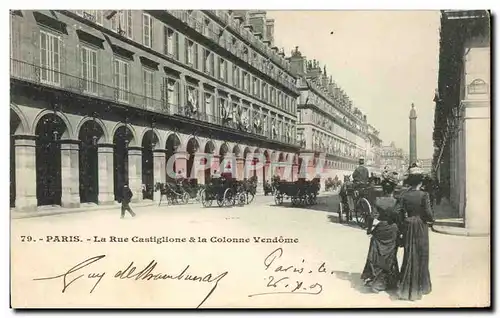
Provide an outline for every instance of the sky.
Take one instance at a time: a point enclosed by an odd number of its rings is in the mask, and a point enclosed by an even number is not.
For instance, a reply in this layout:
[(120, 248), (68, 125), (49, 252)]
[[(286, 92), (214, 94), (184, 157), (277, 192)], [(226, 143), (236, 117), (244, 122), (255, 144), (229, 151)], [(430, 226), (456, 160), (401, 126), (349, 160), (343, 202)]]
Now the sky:
[(322, 68), (326, 65), (327, 73), (349, 95), (354, 105), (367, 115), (368, 122), (378, 129), (384, 145), (388, 145), (392, 141), (407, 153), (409, 152), (409, 113), (413, 102), (417, 113), (417, 154), (419, 159), (432, 158), (433, 150), (432, 136), (434, 117), (434, 91), (437, 87), (439, 42), (439, 11), (267, 11), (267, 18), (275, 18), (275, 29), (274, 40), (277, 47), (285, 49), (286, 56), (290, 56), (291, 50), (298, 46), (300, 52), (309, 60), (318, 59)]

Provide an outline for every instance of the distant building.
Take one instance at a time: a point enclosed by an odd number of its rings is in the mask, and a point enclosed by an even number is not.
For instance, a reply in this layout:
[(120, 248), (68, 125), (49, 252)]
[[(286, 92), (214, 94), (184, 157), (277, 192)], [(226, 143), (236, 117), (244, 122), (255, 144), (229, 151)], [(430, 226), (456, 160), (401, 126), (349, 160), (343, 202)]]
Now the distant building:
[(419, 166), (424, 172), (425, 173), (432, 173), (432, 159), (420, 159), (418, 160), (417, 161)]
[(342, 175), (351, 175), (358, 164), (358, 158), (363, 157), (369, 158), (366, 165), (375, 165), (374, 149), (379, 146), (381, 142), (377, 130), (368, 124), (366, 115), (362, 113), (360, 109), (354, 106), (352, 101), (349, 97), (334, 81), (332, 77), (327, 74), (326, 65), (322, 70), (317, 60), (307, 60), (297, 48), (291, 52), (289, 59), (293, 74), (298, 78), (297, 84), (300, 94), (297, 104), (297, 135), (303, 152), (325, 153), (326, 161), (324, 172), (329, 176), (342, 178)]
[(392, 141), (390, 145), (380, 147), (380, 157), (382, 169), (387, 166), (392, 170), (399, 173), (401, 176), (407, 170), (408, 166), (408, 156), (404, 153), (402, 148), (397, 148)]

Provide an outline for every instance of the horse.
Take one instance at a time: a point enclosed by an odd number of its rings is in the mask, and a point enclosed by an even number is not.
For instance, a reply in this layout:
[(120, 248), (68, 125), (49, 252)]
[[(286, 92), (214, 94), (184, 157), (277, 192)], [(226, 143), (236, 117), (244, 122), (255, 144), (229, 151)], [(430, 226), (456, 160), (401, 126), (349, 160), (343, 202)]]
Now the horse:
[(161, 203), (164, 196), (166, 197), (168, 203), (178, 203), (178, 199), (183, 197), (184, 192), (181, 187), (180, 183), (169, 181), (171, 182), (160, 183), (162, 182), (157, 182), (154, 187), (154, 192), (159, 191), (160, 191), (160, 200), (158, 205), (159, 207)]

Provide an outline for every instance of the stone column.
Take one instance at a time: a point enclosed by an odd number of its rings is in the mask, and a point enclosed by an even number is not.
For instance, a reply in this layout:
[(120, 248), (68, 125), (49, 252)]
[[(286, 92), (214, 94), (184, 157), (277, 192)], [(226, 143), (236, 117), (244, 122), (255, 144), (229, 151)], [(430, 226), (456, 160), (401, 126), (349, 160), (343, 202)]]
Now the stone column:
[(176, 151), (178, 152), (174, 153), (175, 158), (175, 162), (176, 172), (175, 170), (176, 176), (180, 170), (183, 177), (184, 178), (188, 177), (187, 176), (187, 160), (189, 155), (187, 152), (181, 151)]
[(213, 154), (209, 160), (210, 160), (210, 170), (211, 176), (215, 170), (216, 171), (217, 171), (219, 175), (221, 173), (220, 168), (220, 156), (215, 154)]
[(80, 206), (79, 185), (79, 140), (61, 140), (61, 206), (71, 208)]
[(132, 202), (137, 202), (141, 201), (143, 197), (142, 192), (142, 147), (134, 147), (130, 146), (128, 149), (128, 173), (129, 187), (133, 193)]
[(113, 158), (114, 148), (113, 144), (98, 144), (98, 189), (99, 187), (98, 202), (100, 204), (112, 204), (114, 201), (114, 165)]
[(244, 158), (244, 172), (243, 177), (247, 179), (249, 179), (253, 176), (254, 172), (252, 162), (253, 164), (253, 158), (249, 157), (248, 158)]
[(466, 192), (465, 225), (468, 230), (475, 233), (486, 234), (490, 233), (491, 206), (490, 193), (491, 166), (490, 157), (491, 153), (490, 142), (490, 101), (472, 101), (466, 106), (465, 113), (464, 125), (466, 140), (464, 141), (466, 150), (465, 165), (465, 177), (462, 182), (465, 182)]
[(236, 176), (237, 180), (243, 180), (245, 176), (245, 159), (241, 157), (237, 157), (236, 160)]
[(195, 157), (193, 163), (192, 174), (197, 180), (199, 185), (200, 184), (205, 184), (205, 170), (208, 169), (209, 165), (210, 162), (205, 153), (199, 152), (198, 152), (194, 154)]
[(16, 210), (23, 211), (32, 210), (36, 210), (37, 206), (37, 198), (36, 161), (36, 136), (26, 135), (17, 135), (15, 138), (15, 149), (11, 149), (11, 151), (15, 151), (15, 165), (16, 195), (15, 204)]
[(295, 163), (293, 163), (292, 166), (292, 171), (291, 180), (289, 181), (293, 181), (293, 182), (298, 180), (299, 169), (299, 165)]
[[(154, 179), (153, 186), (157, 183), (164, 183), (166, 178), (166, 153), (165, 149), (153, 149), (153, 175)], [(153, 200), (158, 202), (161, 196), (160, 191), (153, 192)]]

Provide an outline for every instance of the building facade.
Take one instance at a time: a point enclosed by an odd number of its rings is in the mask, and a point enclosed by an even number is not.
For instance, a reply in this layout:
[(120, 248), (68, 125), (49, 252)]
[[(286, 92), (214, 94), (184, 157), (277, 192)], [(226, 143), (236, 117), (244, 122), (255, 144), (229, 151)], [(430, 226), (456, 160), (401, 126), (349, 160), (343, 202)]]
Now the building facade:
[(432, 158), (430, 159), (420, 159), (417, 161), (419, 166), (424, 172), (424, 173), (428, 174), (432, 174)]
[(391, 142), (389, 145), (383, 146), (380, 148), (381, 163), (384, 168), (387, 166), (390, 170), (397, 172), (402, 176), (407, 170), (409, 166), (409, 160), (408, 156), (404, 153), (403, 149), (396, 147), (395, 143)]
[[(177, 173), (195, 177), (202, 184), (211, 172), (232, 168), (238, 180), (255, 174), (261, 183), (280, 171), (273, 168), (270, 161), (286, 161), (297, 166), (299, 146), (296, 137), (298, 88), (290, 64), (274, 45), (274, 21), (266, 18), (265, 11), (186, 10), (72, 10), (13, 10), (11, 14), (11, 72), (11, 205), (20, 210), (30, 210), (42, 205), (78, 206), (84, 202), (106, 204), (119, 199), (123, 184), (128, 183), (134, 194), (134, 200), (157, 199), (140, 190), (145, 186), (150, 189), (158, 182), (163, 182)], [(262, 169), (251, 172), (243, 167), (254, 164), (262, 159)], [(197, 164), (208, 165), (209, 169), (193, 172)], [(235, 164), (221, 167), (220, 163), (229, 158)], [(167, 164), (172, 157), (174, 162), (171, 170)]]
[[(297, 77), (297, 86), (300, 92), (297, 107), (297, 136), (303, 151), (318, 153), (325, 155), (325, 164), (324, 169), (325, 177), (333, 177), (337, 176), (342, 180), (344, 175), (351, 175), (358, 163), (359, 157), (366, 157), (380, 141), (377, 134), (373, 130), (370, 134), (366, 116), (356, 107), (345, 93), (333, 80), (327, 73), (326, 65), (322, 71), (317, 60), (309, 61), (296, 47), (289, 58), (293, 74)], [(369, 162), (372, 166), (375, 161)]]
[(471, 10), (461, 11), (447, 10), (441, 12), (439, 71), (438, 88), (435, 93), (434, 146), (433, 169), (440, 183), (442, 194), (448, 198), (458, 217), (464, 218), (466, 228), (487, 233), (490, 227), (490, 163), (491, 153), (490, 148), (491, 80), (490, 69), (491, 65), (490, 22), (490, 12), (481, 10)]

